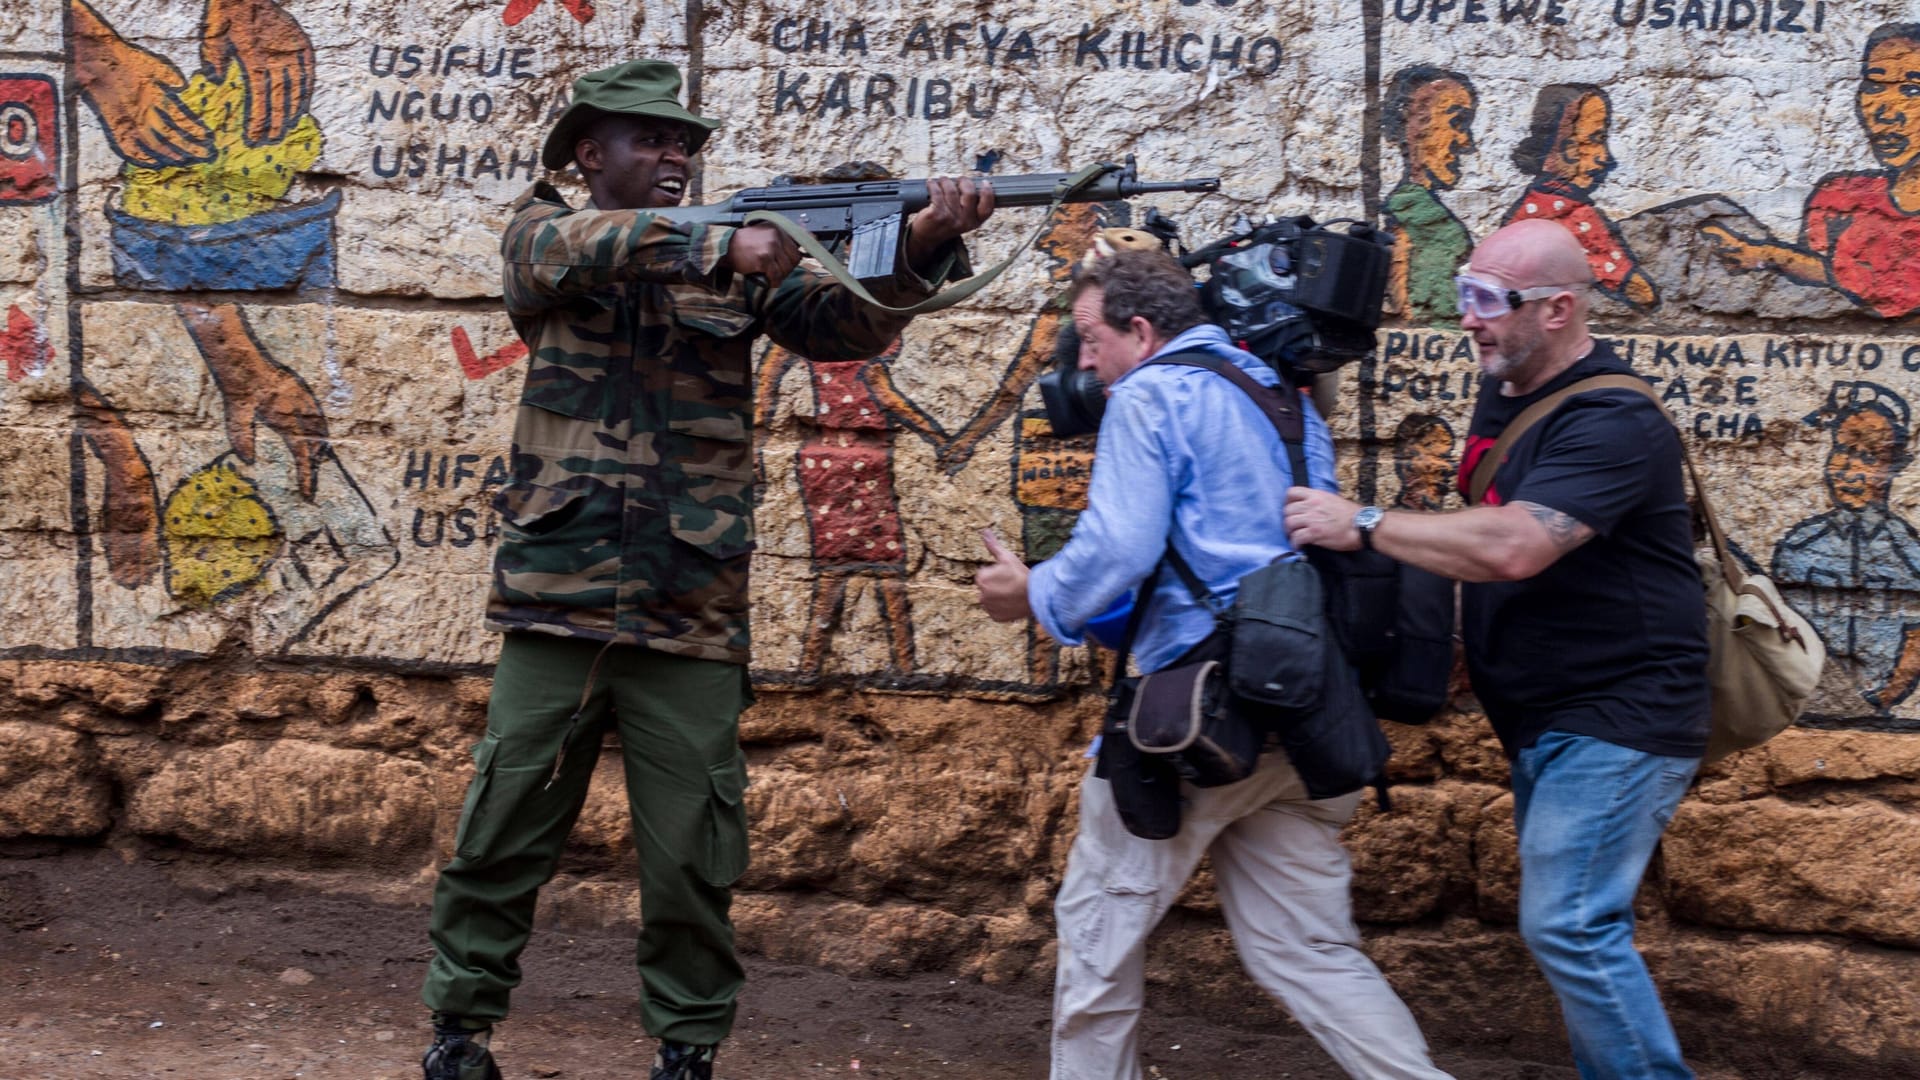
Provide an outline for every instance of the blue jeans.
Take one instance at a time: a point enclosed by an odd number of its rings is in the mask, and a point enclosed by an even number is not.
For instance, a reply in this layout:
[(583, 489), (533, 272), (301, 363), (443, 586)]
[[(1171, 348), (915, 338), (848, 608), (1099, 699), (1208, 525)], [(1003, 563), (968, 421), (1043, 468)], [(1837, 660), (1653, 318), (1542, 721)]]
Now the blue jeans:
[(1653, 755), (1585, 735), (1551, 730), (1517, 757), (1512, 772), (1521, 873), (1520, 930), (1532, 954), (1560, 1002), (1581, 1080), (1669, 1080), (1692, 1077), (1644, 962), (1633, 946), (1633, 898), (1659, 838), (1699, 766), (1699, 759)]

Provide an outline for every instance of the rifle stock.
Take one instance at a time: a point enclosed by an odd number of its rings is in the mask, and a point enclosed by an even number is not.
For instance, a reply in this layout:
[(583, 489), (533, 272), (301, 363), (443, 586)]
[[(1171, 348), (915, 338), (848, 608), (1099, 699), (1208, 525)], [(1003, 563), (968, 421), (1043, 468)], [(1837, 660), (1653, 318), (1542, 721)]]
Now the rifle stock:
[[(930, 204), (927, 180), (901, 179), (807, 185), (787, 183), (742, 190), (723, 203), (655, 210), (653, 214), (676, 223), (741, 226), (751, 212), (777, 213), (828, 245), (847, 243), (846, 266), (853, 277), (866, 283), (892, 277), (907, 217)], [(1171, 192), (1217, 192), (1219, 178), (1200, 178), (1163, 182), (1140, 181), (1131, 158), (1123, 165), (1104, 164), (1076, 173), (1044, 173), (986, 177), (993, 185), (996, 207), (1050, 206), (1057, 202), (1098, 202)]]

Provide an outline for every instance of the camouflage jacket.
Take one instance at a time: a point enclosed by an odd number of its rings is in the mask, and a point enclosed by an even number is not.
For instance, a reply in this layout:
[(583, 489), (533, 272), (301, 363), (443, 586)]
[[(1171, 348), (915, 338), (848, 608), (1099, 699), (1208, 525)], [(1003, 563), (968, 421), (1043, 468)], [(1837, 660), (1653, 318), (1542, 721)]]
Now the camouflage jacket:
[[(799, 355), (822, 360), (859, 360), (882, 352), (908, 321), (866, 306), (824, 275), (803, 266), (772, 288), (720, 268), (734, 229), (717, 226), (675, 226), (643, 211), (575, 211), (550, 184), (538, 183), (516, 200), (503, 240), (505, 306), (531, 354), (513, 436), (511, 481), (493, 500), (502, 522), (486, 618), (490, 630), (539, 632), (640, 645), (686, 656), (745, 664), (749, 655), (748, 570), (752, 549), (752, 346), (762, 332)], [(934, 285), (904, 268), (876, 297), (897, 306), (928, 296)], [(936, 279), (965, 275), (964, 254), (958, 244)]]

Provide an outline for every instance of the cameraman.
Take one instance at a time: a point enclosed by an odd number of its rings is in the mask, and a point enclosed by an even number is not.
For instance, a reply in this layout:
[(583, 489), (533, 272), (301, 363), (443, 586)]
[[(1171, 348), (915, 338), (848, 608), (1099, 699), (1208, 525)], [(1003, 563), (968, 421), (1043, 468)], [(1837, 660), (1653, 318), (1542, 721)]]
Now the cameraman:
[[(1284, 753), (1275, 752), (1242, 782), (1202, 790), (1187, 786), (1181, 831), (1166, 840), (1142, 840), (1123, 828), (1108, 781), (1090, 773), (1081, 789), (1080, 826), (1056, 903), (1058, 946), (1051, 1080), (1135, 1080), (1140, 1077), (1136, 1029), (1144, 995), (1144, 944), (1204, 855), (1211, 855), (1223, 910), (1249, 973), (1354, 1077), (1442, 1078), (1409, 1011), (1364, 953), (1350, 915), (1350, 864), (1338, 836), (1361, 794), (1313, 802)], [(982, 607), (997, 622), (1032, 617), (1061, 644), (1079, 645), (1088, 621), (1150, 576), (1172, 542), (1213, 592), (1230, 601), (1242, 576), (1289, 552), (1282, 516), (1291, 470), (1278, 433), (1253, 400), (1223, 377), (1196, 367), (1144, 364), (1155, 357), (1200, 351), (1236, 365), (1266, 386), (1278, 384), (1275, 370), (1231, 344), (1224, 330), (1205, 321), (1191, 277), (1171, 256), (1157, 251), (1123, 250), (1084, 269), (1075, 286), (1071, 315), (1081, 340), (1079, 363), (1109, 387), (1087, 507), (1061, 553), (1029, 570), (989, 532), (985, 537), (993, 562), (976, 575)], [(1174, 574), (1166, 574), (1146, 603), (1135, 646), (1141, 671), (1165, 668), (1214, 632), (1214, 620)], [(1305, 404), (1310, 483), (1334, 489), (1333, 446), (1323, 420)]]

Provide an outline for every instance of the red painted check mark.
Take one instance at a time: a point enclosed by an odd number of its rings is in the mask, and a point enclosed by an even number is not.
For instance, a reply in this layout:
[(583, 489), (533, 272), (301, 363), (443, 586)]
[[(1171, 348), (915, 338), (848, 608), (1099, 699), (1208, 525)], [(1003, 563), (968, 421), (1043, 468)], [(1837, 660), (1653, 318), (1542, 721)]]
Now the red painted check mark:
[(478, 380), (512, 364), (529, 353), (528, 347), (524, 342), (517, 340), (506, 346), (484, 356), (477, 355), (468, 334), (463, 327), (456, 326), (451, 332), (452, 342), (456, 357), (466, 377), (471, 380)]

